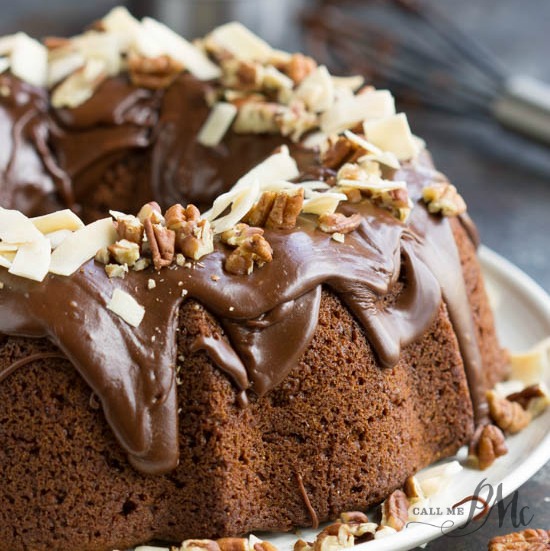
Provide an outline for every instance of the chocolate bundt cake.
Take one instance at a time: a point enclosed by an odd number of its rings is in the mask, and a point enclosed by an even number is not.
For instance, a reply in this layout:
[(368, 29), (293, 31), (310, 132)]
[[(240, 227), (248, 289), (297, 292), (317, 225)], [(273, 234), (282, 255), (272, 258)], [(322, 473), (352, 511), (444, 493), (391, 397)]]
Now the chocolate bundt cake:
[(434, 167), (420, 140), (410, 133), (405, 115), (396, 114), (391, 93), (363, 86), (361, 78), (336, 78), (306, 56), (274, 50), (238, 24), (224, 25), (193, 45), (152, 19), (136, 20), (119, 7), (78, 38), (46, 40), (44, 46), (23, 34), (2, 38), (0, 89), (1, 177), (0, 216), (0, 550), (108, 551), (158, 539), (169, 541), (241, 535), (253, 530), (284, 531), (313, 525), (379, 503), (421, 468), (453, 454), (488, 425), (485, 391), (504, 376), (505, 357), (498, 343), (477, 257), (475, 229), (455, 188)]

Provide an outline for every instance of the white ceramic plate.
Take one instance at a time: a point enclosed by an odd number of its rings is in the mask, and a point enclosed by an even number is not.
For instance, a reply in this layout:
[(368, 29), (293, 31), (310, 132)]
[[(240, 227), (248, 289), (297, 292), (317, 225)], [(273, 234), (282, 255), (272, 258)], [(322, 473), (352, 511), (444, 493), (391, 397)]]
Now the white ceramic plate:
[[(480, 247), (480, 257), (489, 293), (493, 303), (500, 342), (510, 350), (523, 351), (550, 335), (550, 297), (529, 277), (505, 259), (485, 247)], [(456, 475), (448, 488), (433, 498), (430, 505), (446, 511), (448, 507), (473, 494), (481, 481), (486, 478), (495, 490), (501, 484), (502, 498), (509, 495), (538, 471), (550, 458), (550, 409), (517, 435), (507, 438), (508, 454), (495, 462), (489, 469), (482, 471), (466, 468)], [(429, 522), (434, 525), (415, 524), (398, 533), (354, 547), (353, 551), (406, 551), (449, 533), (466, 522), (470, 504), (465, 507), (465, 515), (423, 517), (422, 521)], [(265, 536), (282, 551), (291, 551), (297, 536), (288, 534)], [(307, 541), (312, 541), (318, 531), (304, 530), (299, 536)], [(464, 463), (467, 451), (464, 447), (455, 458)], [(450, 550), (458, 542), (448, 535)], [(545, 382), (550, 387), (550, 373), (545, 373)], [(483, 497), (488, 498), (488, 491), (479, 493)], [(488, 502), (494, 503), (494, 496)]]

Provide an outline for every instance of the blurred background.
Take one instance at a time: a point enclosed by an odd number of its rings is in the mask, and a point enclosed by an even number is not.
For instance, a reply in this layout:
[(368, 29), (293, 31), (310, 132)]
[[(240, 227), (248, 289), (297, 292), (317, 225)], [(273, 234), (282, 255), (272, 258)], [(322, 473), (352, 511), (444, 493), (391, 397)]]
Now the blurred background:
[[(480, 231), (482, 242), (515, 263), (550, 292), (550, 147), (533, 142), (502, 128), (490, 115), (490, 105), (503, 75), (526, 75), (550, 82), (550, 3), (537, 0), (425, 0), (441, 15), (423, 26), (402, 13), (412, 6), (411, 0), (382, 1), (246, 0), (133, 0), (124, 4), (137, 16), (150, 15), (165, 22), (188, 38), (202, 35), (216, 24), (235, 19), (240, 20), (275, 46), (290, 51), (305, 51), (321, 58), (335, 74), (360, 71), (366, 73), (379, 85), (391, 84), (408, 115), (414, 132), (425, 139), (438, 167), (458, 186)], [(14, 2), (2, 0), (4, 10), (0, 22), (0, 35), (22, 30), (37, 37), (74, 34), (121, 2), (97, 0), (88, 4), (71, 0), (20, 0)], [(519, 507), (527, 506), (534, 516), (532, 527), (549, 528), (550, 522), (550, 469), (548, 465), (520, 489)], [(483, 549), (492, 536), (517, 530), (507, 517), (501, 526), (494, 513), (481, 529), (470, 537), (453, 540), (453, 549)], [(444, 539), (427, 545), (430, 551), (446, 550), (450, 543)], [(457, 52), (473, 57), (470, 66), (454, 59)], [(421, 51), (423, 46), (436, 55), (434, 60), (428, 59)], [(426, 67), (434, 64), (437, 70), (426, 80)], [(390, 4), (401, 4), (398, 8), (387, 9)], [(454, 42), (447, 51), (449, 35)]]

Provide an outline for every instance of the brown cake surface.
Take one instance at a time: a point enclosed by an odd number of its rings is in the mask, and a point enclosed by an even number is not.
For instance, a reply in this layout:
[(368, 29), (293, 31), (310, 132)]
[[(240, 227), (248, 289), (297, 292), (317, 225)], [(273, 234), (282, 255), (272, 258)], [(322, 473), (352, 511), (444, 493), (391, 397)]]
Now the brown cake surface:
[[(156, 538), (170, 541), (244, 534), (253, 530), (287, 530), (335, 518), (344, 510), (364, 509), (381, 501), (416, 471), (457, 451), (488, 418), (484, 391), (504, 376), (505, 357), (499, 347), (467, 216), (450, 218), (430, 214), (422, 199), (422, 188), (445, 181), (425, 153), (385, 175), (391, 180), (405, 181), (414, 207), (406, 223), (371, 199), (340, 206), (342, 215), (360, 215), (362, 224), (341, 243), (318, 229), (314, 215), (301, 215), (292, 227), (264, 230), (274, 258), (248, 275), (234, 275), (223, 268), (231, 248), (216, 240), (214, 251), (193, 265), (129, 272), (123, 280), (108, 279), (102, 264), (91, 259), (70, 277), (48, 274), (41, 284), (0, 271), (0, 503), (0, 550), (42, 549), (99, 551), (132, 546)], [(176, 202), (192, 202), (204, 208), (280, 145), (289, 145), (304, 180), (335, 181), (337, 172), (325, 164), (317, 152), (277, 135), (228, 133), (217, 147), (205, 147), (195, 139), (210, 111), (206, 100), (214, 85), (183, 73), (167, 87), (153, 90), (132, 84), (126, 73), (104, 80), (87, 101), (73, 108), (49, 106), (46, 93), (6, 73), (0, 77), (3, 130), (12, 152), (5, 162), (0, 204), (35, 216), (66, 204), (88, 221), (103, 217), (110, 208), (134, 213), (146, 201), (156, 200), (165, 208)], [(104, 308), (115, 288), (136, 295), (147, 313), (138, 328), (131, 327)]]

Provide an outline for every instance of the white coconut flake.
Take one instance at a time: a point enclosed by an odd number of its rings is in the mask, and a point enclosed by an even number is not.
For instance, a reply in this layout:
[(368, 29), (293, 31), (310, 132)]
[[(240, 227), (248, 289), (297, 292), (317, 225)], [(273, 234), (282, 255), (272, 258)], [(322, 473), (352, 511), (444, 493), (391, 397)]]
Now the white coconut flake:
[(358, 90), (364, 83), (364, 77), (359, 75), (344, 77), (332, 76), (332, 81), (335, 88), (346, 88), (354, 92)]
[(313, 112), (320, 113), (330, 108), (334, 101), (334, 85), (326, 66), (319, 66), (304, 79), (299, 85), (295, 92), (295, 97), (303, 101), (309, 110)]
[(69, 76), (77, 70), (83, 67), (86, 61), (83, 55), (78, 52), (68, 52), (66, 55), (54, 58), (50, 58), (48, 68), (48, 80), (47, 84), (49, 88), (51, 88)]
[(214, 147), (219, 145), (233, 121), (237, 113), (237, 107), (230, 103), (222, 102), (218, 102), (212, 108), (207, 119), (198, 134), (197, 141), (207, 147)]
[(454, 476), (463, 470), (463, 468), (458, 461), (452, 461), (447, 463), (426, 469), (426, 470), (417, 474), (416, 477), (425, 496), (429, 498), (444, 490), (449, 484)]
[(16, 39), (16, 34), (8, 35), (0, 37), (0, 56), (9, 56), (11, 53), (14, 47)]
[(15, 210), (11, 210), (0, 207), (0, 240), (7, 244), (19, 244), (28, 243), (40, 240), (42, 236), (40, 232), (34, 225), (31, 220), (20, 212)]
[(47, 85), (48, 59), (48, 53), (46, 47), (36, 40), (21, 32), (16, 34), (12, 47), (10, 60), (12, 73), (22, 80), (36, 86), (43, 87)]
[(85, 225), (79, 217), (75, 213), (68, 209), (65, 209), (41, 216), (32, 218), (30, 219), (34, 226), (43, 234), (47, 234), (61, 230), (66, 230), (75, 231), (84, 227)]
[(208, 35), (207, 39), (213, 40), (218, 46), (227, 51), (238, 59), (245, 60), (252, 60), (264, 62), (269, 61), (273, 54), (271, 46), (252, 32), (239, 22), (230, 22), (215, 29)]
[(73, 46), (88, 60), (95, 59), (102, 61), (105, 65), (105, 69), (110, 76), (114, 76), (120, 73), (121, 69), (121, 55), (119, 43), (116, 35), (106, 32), (89, 31), (72, 39)]
[(142, 321), (145, 314), (145, 310), (143, 306), (138, 303), (130, 294), (120, 289), (115, 289), (110, 300), (107, 304), (108, 309), (120, 317), (130, 325), (134, 327), (138, 327)]
[(99, 249), (106, 247), (112, 244), (117, 240), (117, 234), (111, 218), (106, 218), (92, 223), (73, 233), (59, 245), (51, 255), (51, 259), (50, 272), (60, 275), (69, 276), (78, 270), (84, 263), (93, 258)]
[(140, 31), (141, 26), (139, 21), (131, 15), (129, 11), (124, 6), (117, 6), (112, 9), (101, 21), (103, 28), (109, 33), (111, 33), (116, 36), (119, 43), (119, 47), (124, 51), (128, 49)]
[[(215, 234), (221, 233), (235, 226), (248, 212), (252, 208), (259, 196), (260, 188), (257, 180), (248, 187), (242, 187), (236, 190), (236, 194), (231, 203), (231, 209), (230, 213), (216, 220), (212, 220), (212, 228)], [(222, 211), (229, 207), (228, 204)]]
[(374, 121), (365, 121), (363, 125), (364, 130), (367, 140), (371, 142), (384, 151), (388, 151), (394, 154), (398, 160), (408, 160), (416, 157), (420, 151), (417, 143), (413, 138), (406, 115), (402, 113), (395, 115)]
[(156, 41), (160, 49), (161, 53), (169, 56), (180, 63), (196, 77), (201, 80), (209, 80), (217, 78), (221, 76), (221, 69), (208, 58), (203, 52), (165, 25), (151, 18), (145, 17), (142, 21), (142, 31), (151, 38), (152, 41)]
[(61, 229), (50, 233), (45, 234), (45, 237), (49, 240), (52, 250), (53, 250), (60, 246), (73, 232), (70, 230), (65, 229)]
[(51, 246), (49, 240), (40, 234), (40, 238), (32, 242), (23, 244), (19, 246), (17, 252), (9, 270), (11, 274), (40, 282), (42, 281), (48, 272), (50, 266), (51, 252)]
[(10, 62), (9, 58), (5, 57), (0, 57), (0, 74), (6, 71), (10, 66)]
[(302, 209), (302, 212), (309, 214), (315, 214), (319, 215), (326, 214), (330, 214), (334, 213), (340, 201), (347, 201), (347, 197), (344, 193), (326, 192), (322, 193), (312, 192), (310, 194), (310, 198), (304, 201)]
[(358, 95), (342, 94), (344, 88), (339, 90), (340, 93), (332, 107), (323, 113), (321, 117), (321, 130), (328, 135), (337, 134), (365, 120), (375, 120), (388, 117), (395, 114), (395, 104), (394, 99), (390, 92), (386, 90), (375, 90), (362, 93)]

